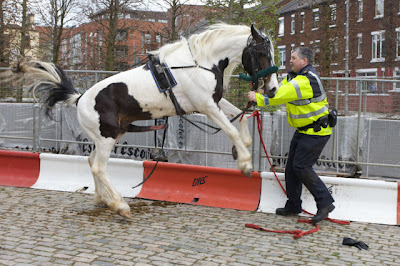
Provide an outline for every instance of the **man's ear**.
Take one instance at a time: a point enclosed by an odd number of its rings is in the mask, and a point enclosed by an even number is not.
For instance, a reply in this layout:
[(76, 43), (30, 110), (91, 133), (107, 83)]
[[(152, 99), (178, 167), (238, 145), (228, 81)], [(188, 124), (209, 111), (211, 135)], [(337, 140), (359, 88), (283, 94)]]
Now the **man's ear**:
[(253, 39), (257, 42), (263, 42), (263, 39), (261, 35), (258, 30), (254, 27), (254, 24), (252, 24), (251, 27), (251, 32)]

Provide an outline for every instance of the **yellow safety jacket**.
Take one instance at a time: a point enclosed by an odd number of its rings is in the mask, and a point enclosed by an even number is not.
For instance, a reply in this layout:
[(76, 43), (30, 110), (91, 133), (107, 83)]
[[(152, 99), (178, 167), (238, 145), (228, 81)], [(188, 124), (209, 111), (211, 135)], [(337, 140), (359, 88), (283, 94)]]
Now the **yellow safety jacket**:
[(306, 130), (297, 129), (309, 125), (316, 121), (321, 117), (329, 115), (329, 104), (319, 76), (313, 66), (307, 64), (297, 75), (293, 72), (289, 73), (281, 83), (273, 98), (268, 98), (267, 95), (256, 93), (257, 105), (259, 106), (278, 105), (286, 103), (287, 118), (289, 125), (296, 128), (300, 133), (323, 136), (332, 134), (332, 130), (329, 125), (325, 128), (321, 127), (321, 130), (316, 133), (312, 127)]

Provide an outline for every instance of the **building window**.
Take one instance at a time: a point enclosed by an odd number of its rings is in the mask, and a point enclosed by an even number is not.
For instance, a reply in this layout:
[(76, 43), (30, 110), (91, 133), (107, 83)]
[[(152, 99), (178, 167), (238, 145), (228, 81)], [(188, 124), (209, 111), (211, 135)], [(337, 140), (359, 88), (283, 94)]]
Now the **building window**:
[(381, 62), (385, 60), (384, 55), (385, 57), (385, 42), (384, 31), (376, 31), (378, 32), (373, 32), (371, 33), (372, 37), (372, 58), (371, 62)]
[(127, 39), (127, 30), (118, 30), (116, 37), (117, 42), (118, 41), (122, 41)]
[(295, 32), (295, 16), (293, 13), (291, 16), (291, 34), (294, 34)]
[(363, 19), (363, 0), (358, 0), (358, 22), (362, 21)]
[(357, 34), (357, 58), (362, 58), (362, 34), (360, 33), (361, 34)]
[(375, 0), (375, 18), (380, 18), (384, 16), (384, 0)]
[(337, 10), (336, 8), (336, 4), (332, 4), (334, 5), (330, 5), (330, 22), (331, 26), (337, 25), (336, 24), (336, 14)]
[(115, 52), (115, 56), (118, 58), (125, 58), (127, 55), (127, 48), (128, 50), (127, 46), (116, 46)]
[(396, 28), (396, 60), (400, 60), (400, 28)]
[[(310, 41), (310, 48), (313, 50), (314, 54), (314, 66), (318, 66), (319, 65), (320, 57), (320, 40), (316, 40), (315, 42)], [(303, 43), (302, 47), (304, 45)]]
[(337, 55), (339, 51), (338, 50), (338, 39), (336, 36), (335, 38), (331, 38), (331, 42), (330, 49), (331, 55)]
[[(400, 71), (398, 67), (396, 67), (394, 71), (394, 79), (395, 77), (398, 81), (400, 78)], [(396, 91), (400, 91), (400, 82), (397, 82), (393, 84), (393, 90)]]
[(319, 9), (313, 9), (313, 30), (317, 29), (319, 26)]
[(301, 33), (304, 32), (305, 20), (304, 12), (301, 12), (301, 22), (300, 31)]
[(279, 63), (280, 67), (278, 68), (282, 69), (285, 69), (286, 63), (286, 47), (284, 46), (278, 46), (279, 58)]
[(161, 44), (161, 35), (156, 35), (156, 42), (157, 44)]
[(151, 34), (147, 34), (147, 33), (144, 35), (145, 39), (145, 44), (151, 44)]
[(284, 18), (282, 17), (279, 18), (278, 31), (278, 36), (283, 36), (284, 34)]

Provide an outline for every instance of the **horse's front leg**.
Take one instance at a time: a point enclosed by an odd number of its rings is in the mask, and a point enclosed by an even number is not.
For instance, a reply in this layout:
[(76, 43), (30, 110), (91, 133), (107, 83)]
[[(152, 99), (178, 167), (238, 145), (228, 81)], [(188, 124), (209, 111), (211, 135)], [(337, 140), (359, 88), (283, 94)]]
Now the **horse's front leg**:
[(251, 157), (250, 153), (239, 134), (236, 128), (231, 124), (229, 120), (223, 112), (215, 105), (209, 105), (207, 109), (205, 109), (203, 113), (205, 114), (225, 132), (235, 146), (237, 150), (238, 156), (238, 169), (244, 174), (251, 177), (252, 166)]
[[(243, 119), (238, 118), (239, 124), (239, 129), (240, 135), (246, 147), (250, 146), (252, 142), (252, 140), (249, 129), (246, 114), (245, 116), (244, 114)], [(231, 119), (242, 113), (242, 111), (225, 99), (223, 97), (218, 104), (218, 105), (226, 116), (230, 119)]]

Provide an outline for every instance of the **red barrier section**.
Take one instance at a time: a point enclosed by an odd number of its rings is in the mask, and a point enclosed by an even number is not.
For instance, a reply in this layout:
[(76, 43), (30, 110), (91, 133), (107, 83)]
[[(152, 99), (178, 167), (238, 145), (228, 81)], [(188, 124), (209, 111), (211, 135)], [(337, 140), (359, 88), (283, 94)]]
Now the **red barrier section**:
[(398, 184), (398, 190), (397, 205), (397, 224), (400, 225), (400, 182), (396, 183)]
[(39, 154), (32, 153), (28, 152), (4, 151), (0, 151), (0, 185), (7, 186), (26, 187), (30, 187), (35, 184), (39, 176), (40, 168), (40, 163)]
[[(190, 165), (167, 163), (159, 162), (151, 177), (144, 183), (140, 193), (137, 197), (155, 200), (168, 201), (198, 205), (252, 211), (257, 210), (260, 198), (261, 188), (261, 182), (260, 173), (254, 171), (251, 178), (242, 174), (239, 170)], [(144, 161), (144, 179), (148, 176), (155, 166), (155, 162), (151, 161)]]

